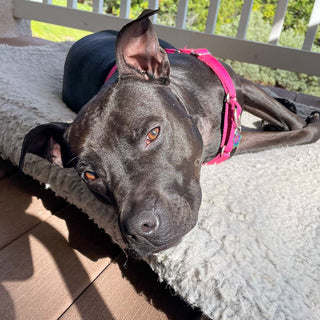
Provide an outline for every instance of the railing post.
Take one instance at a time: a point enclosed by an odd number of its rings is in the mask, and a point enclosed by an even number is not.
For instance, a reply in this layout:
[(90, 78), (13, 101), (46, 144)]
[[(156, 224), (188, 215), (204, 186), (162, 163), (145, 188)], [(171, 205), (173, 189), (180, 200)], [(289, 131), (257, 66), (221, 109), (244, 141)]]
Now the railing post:
[[(178, 47), (182, 47), (186, 45), (190, 47), (200, 47), (204, 45), (219, 57), (234, 60), (297, 72), (320, 76), (320, 58), (320, 53), (279, 46), (271, 45), (264, 43), (219, 36), (209, 33), (191, 31), (166, 26), (156, 25), (156, 30), (161, 38), (169, 42), (173, 43)], [(101, 30), (101, 25), (105, 29), (113, 29), (120, 30), (128, 20), (110, 15), (107, 16), (86, 11), (67, 8), (57, 5), (49, 5), (37, 1), (21, 0), (9, 0), (14, 2), (14, 18), (43, 21), (49, 23), (96, 32)], [(314, 5), (309, 24), (309, 35), (306, 37), (304, 49), (307, 49), (311, 47), (316, 29), (319, 24), (320, 0), (314, 0)], [(218, 13), (220, 0), (212, 0), (210, 5), (207, 24), (214, 29), (217, 11)], [(188, 6), (188, 0), (181, 0), (180, 5), (180, 12), (179, 16), (183, 22), (179, 24), (181, 27), (185, 26), (186, 16), (184, 12)], [(279, 5), (281, 4), (283, 13), (280, 17), (284, 17), (284, 8), (289, 0), (280, 0)], [(246, 9), (242, 7), (242, 16), (248, 16), (250, 6), (246, 4)], [(3, 14), (0, 10), (0, 15), (7, 18), (8, 12), (10, 17), (12, 10), (9, 3), (9, 10)], [(246, 23), (239, 23), (239, 27), (245, 38), (245, 28), (241, 27)], [(122, 6), (128, 10), (130, 1), (123, 1)], [(7, 34), (6, 26), (1, 25), (0, 33)], [(282, 24), (281, 19), (275, 19), (275, 23), (280, 24), (280, 31)], [(157, 8), (157, 0), (150, 0), (150, 8), (152, 2)], [(69, 0), (69, 5), (75, 1)], [(94, 0), (97, 5), (100, 0)], [(12, 23), (16, 24), (16, 20), (11, 22), (10, 27)], [(312, 28), (312, 37), (309, 37)], [(242, 18), (242, 21), (249, 20)], [(277, 11), (281, 11), (278, 6)], [(10, 36), (12, 32), (9, 28)]]
[(180, 0), (179, 3), (177, 15), (176, 22), (176, 27), (184, 29), (185, 27), (187, 15), (188, 5), (188, 0)]
[[(159, 0), (149, 0), (149, 8), (153, 10), (155, 10), (159, 8)], [(156, 23), (157, 18), (157, 14), (152, 16), (148, 19), (150, 19), (152, 23)]]
[(68, 8), (77, 9), (77, 0), (67, 0), (67, 6)]
[(91, 10), (95, 13), (103, 13), (103, 0), (93, 0), (93, 10)]
[(127, 18), (128, 20), (130, 12), (131, 0), (121, 0), (120, 5), (120, 17), (123, 18)]
[(318, 28), (320, 23), (320, 0), (315, 0), (312, 12), (310, 18), (307, 31), (302, 49), (305, 50), (311, 51), (312, 45), (314, 41), (316, 34)]
[(210, 3), (206, 24), (206, 27), (205, 32), (208, 33), (213, 34), (215, 31), (216, 24), (217, 18), (218, 13), (220, 4), (220, 0), (211, 0)]
[(7, 38), (23, 36), (31, 36), (32, 34), (30, 26), (30, 19), (26, 19), (25, 17), (15, 17), (15, 10), (16, 6), (22, 3), (23, 4), (21, 0), (0, 0), (0, 38)]
[(268, 43), (272, 44), (277, 45), (277, 44), (279, 40), (283, 25), (286, 11), (288, 2), (288, 0), (279, 0), (274, 19), (272, 29), (270, 34)]
[(243, 40), (245, 39), (249, 21), (252, 10), (253, 2), (253, 0), (245, 0), (241, 12), (241, 16), (236, 37), (239, 39)]

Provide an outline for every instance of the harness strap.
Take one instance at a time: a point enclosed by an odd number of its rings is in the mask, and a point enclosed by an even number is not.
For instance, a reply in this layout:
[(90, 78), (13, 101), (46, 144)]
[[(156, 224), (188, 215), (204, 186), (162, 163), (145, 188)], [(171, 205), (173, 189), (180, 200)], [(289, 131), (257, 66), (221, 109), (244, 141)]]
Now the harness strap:
[(164, 49), (168, 53), (182, 53), (194, 55), (200, 60), (207, 64), (219, 78), (226, 94), (225, 99), (224, 119), (222, 136), (219, 154), (212, 160), (206, 163), (207, 165), (218, 164), (230, 158), (232, 150), (238, 146), (241, 138), (241, 125), (240, 120), (242, 109), (236, 98), (236, 93), (233, 82), (229, 74), (223, 65), (218, 60), (213, 57), (207, 49), (188, 49), (187, 48), (178, 50), (172, 49)]
[(105, 83), (109, 80), (116, 71), (117, 69), (117, 65), (115, 64), (110, 71), (107, 76), (105, 80)]

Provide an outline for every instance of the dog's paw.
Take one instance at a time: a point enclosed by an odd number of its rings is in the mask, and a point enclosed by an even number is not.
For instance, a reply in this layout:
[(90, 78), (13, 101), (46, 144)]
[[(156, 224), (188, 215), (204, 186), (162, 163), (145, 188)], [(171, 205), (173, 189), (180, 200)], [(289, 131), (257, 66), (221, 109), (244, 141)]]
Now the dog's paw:
[(306, 130), (309, 134), (309, 143), (311, 143), (315, 142), (320, 139), (320, 112), (314, 112), (308, 117), (307, 122), (307, 126), (303, 129)]
[(307, 123), (310, 124), (320, 125), (320, 112), (315, 111), (314, 113), (313, 111), (307, 119)]
[(263, 120), (261, 122), (260, 128), (261, 127), (263, 131), (267, 132), (274, 131), (272, 132), (277, 131), (283, 131), (282, 129), (272, 124), (270, 124), (267, 122)]

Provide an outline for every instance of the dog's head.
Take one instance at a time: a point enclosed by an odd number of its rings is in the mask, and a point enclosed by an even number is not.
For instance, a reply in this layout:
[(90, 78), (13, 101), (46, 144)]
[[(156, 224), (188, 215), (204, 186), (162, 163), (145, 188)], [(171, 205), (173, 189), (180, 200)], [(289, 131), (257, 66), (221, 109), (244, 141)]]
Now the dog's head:
[(203, 148), (201, 136), (194, 122), (180, 101), (170, 88), (170, 67), (167, 55), (159, 46), (159, 42), (148, 16), (155, 12), (145, 11), (138, 19), (125, 26), (118, 35), (116, 45), (116, 59), (119, 75), (118, 82), (102, 90), (84, 106), (72, 124), (54, 123), (41, 125), (30, 131), (25, 137), (21, 155), (21, 168), (26, 152), (32, 153), (47, 159), (53, 163), (62, 167), (74, 167), (92, 192), (101, 200), (111, 202), (117, 208), (121, 232), (131, 254), (137, 257), (144, 257), (171, 246), (179, 241), (181, 237), (191, 230), (196, 223), (201, 200), (201, 193), (199, 179)]

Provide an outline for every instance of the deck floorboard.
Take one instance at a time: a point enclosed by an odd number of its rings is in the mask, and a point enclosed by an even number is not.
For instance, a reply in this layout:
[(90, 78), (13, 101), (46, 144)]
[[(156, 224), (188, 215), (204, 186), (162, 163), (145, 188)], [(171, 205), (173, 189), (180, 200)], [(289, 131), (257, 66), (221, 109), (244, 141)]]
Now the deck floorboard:
[[(127, 261), (123, 253), (106, 269), (97, 278), (61, 318), (61, 320), (100, 319), (114, 319), (118, 320), (122, 319), (139, 320), (146, 319), (159, 320), (172, 319), (181, 320), (196, 319), (199, 313), (189, 307), (177, 296), (172, 296), (168, 293), (168, 289), (157, 282), (157, 277), (146, 263), (134, 261)], [(97, 292), (102, 299), (103, 303), (97, 298), (96, 300)]]
[(20, 173), (16, 173), (8, 176), (0, 181), (0, 206), (1, 210), (0, 221), (0, 248), (4, 247), (9, 243), (51, 216), (52, 214), (65, 206), (66, 202), (61, 199), (55, 197), (53, 192), (49, 190), (45, 190), (40, 184), (29, 177), (27, 177)]
[[(87, 257), (69, 246), (67, 224), (63, 220), (52, 214), (49, 218), (37, 225), (1, 250), (0, 255), (0, 277), (3, 289), (0, 293), (0, 319), (57, 319), (90, 284), (109, 264), (113, 257), (108, 255), (95, 261)], [(71, 210), (67, 207), (61, 210)], [(8, 294), (11, 299), (8, 301)]]

